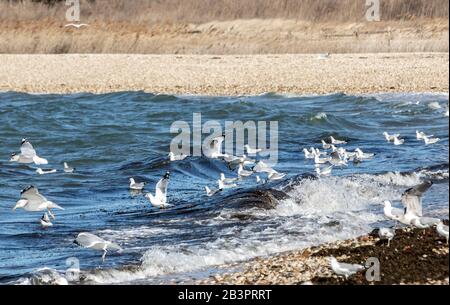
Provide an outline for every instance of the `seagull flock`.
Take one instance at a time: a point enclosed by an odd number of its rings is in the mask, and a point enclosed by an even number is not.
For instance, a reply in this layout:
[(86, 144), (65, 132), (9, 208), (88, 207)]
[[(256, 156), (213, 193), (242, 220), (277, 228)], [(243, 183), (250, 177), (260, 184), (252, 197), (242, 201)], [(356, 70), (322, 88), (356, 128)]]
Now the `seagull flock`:
[[(228, 178), (222, 173), (217, 181), (218, 187), (213, 189), (205, 185), (206, 197), (214, 196), (227, 189), (238, 187), (238, 183), (255, 175), (256, 183), (266, 183), (283, 179), (287, 175), (277, 171), (268, 165), (264, 161), (250, 158), (247, 156), (260, 154), (264, 150), (252, 148), (248, 145), (244, 146), (246, 154), (239, 157), (222, 153), (222, 146), (226, 136), (222, 135), (211, 140), (209, 147), (203, 149), (203, 155), (208, 158), (221, 160), (225, 162), (231, 170), (236, 170), (236, 177)], [(437, 233), (448, 241), (448, 228), (438, 219), (423, 217), (422, 212), (422, 196), (432, 185), (431, 180), (403, 192), (401, 199), (404, 210), (393, 208), (390, 201), (384, 201), (384, 213), (387, 218), (405, 225), (421, 228), (436, 226)], [(334, 167), (348, 166), (349, 161), (356, 163), (373, 158), (375, 154), (364, 152), (358, 148), (351, 152), (342, 147), (337, 147), (348, 143), (330, 136), (329, 141), (322, 140), (322, 147), (325, 151), (313, 147), (303, 150), (306, 159), (313, 159), (316, 167), (317, 177), (330, 176)], [(36, 187), (30, 186), (21, 191), (20, 198), (12, 210), (22, 209), (29, 212), (45, 212), (39, 221), (43, 228), (48, 228), (53, 226), (50, 218), (55, 219), (56, 217), (52, 211), (56, 209), (63, 210), (65, 209), (41, 195)], [(78, 234), (74, 242), (82, 247), (103, 252), (102, 258), (104, 262), (108, 250), (123, 251), (120, 246), (90, 233), (84, 232)], [(12, 153), (10, 162), (25, 164), (48, 165), (48, 160), (39, 157), (33, 146), (26, 138), (21, 141), (20, 153)], [(170, 172), (166, 172), (156, 185), (154, 194), (148, 193), (145, 196), (152, 206), (161, 209), (166, 209), (174, 206), (168, 203), (167, 194), (170, 178)], [(348, 277), (364, 269), (364, 266), (339, 263), (333, 256), (330, 260), (331, 268), (336, 274)], [(427, 146), (436, 143), (440, 140), (417, 130), (416, 134), (417, 140), (423, 140)], [(394, 230), (387, 228), (379, 228), (379, 239), (388, 240), (389, 245), (395, 234)], [(133, 178), (129, 178), (129, 187), (131, 191), (143, 192), (146, 182), (138, 182)], [(390, 135), (386, 132), (383, 134), (388, 142), (393, 142), (395, 146), (404, 144), (405, 140), (400, 138), (399, 134)], [(168, 158), (170, 162), (182, 161), (189, 156), (183, 155), (176, 155), (170, 151)], [(41, 175), (57, 173), (57, 169), (45, 169), (39, 168), (35, 171)], [(64, 161), (63, 172), (70, 174), (77, 170)], [(260, 178), (264, 174), (267, 179)], [(330, 165), (322, 168), (326, 163)]]
[[(428, 217), (423, 217), (422, 208), (422, 196), (433, 184), (430, 180), (405, 191), (401, 197), (401, 201), (403, 205), (404, 209), (393, 208), (390, 201), (384, 201), (384, 215), (389, 219), (395, 221), (395, 225), (394, 229), (388, 228), (377, 228), (378, 234), (380, 240), (387, 240), (388, 248), (395, 235), (395, 229), (398, 223), (409, 226), (421, 229), (426, 229), (436, 225), (436, 232), (448, 242), (449, 236), (449, 230), (448, 226), (444, 225), (440, 219)], [(345, 148), (337, 146), (348, 144), (346, 141), (336, 139), (331, 135), (328, 140), (321, 139), (323, 151), (318, 148), (311, 147), (311, 149), (303, 148), (304, 158), (314, 160), (316, 173), (318, 177), (331, 176), (334, 167), (347, 167), (350, 160), (354, 163), (359, 163), (365, 160), (374, 158), (375, 154), (363, 152), (359, 147), (352, 152), (348, 152)], [(334, 273), (346, 278), (359, 272), (366, 269), (363, 265), (353, 264), (340, 263), (334, 257), (330, 257), (330, 266)], [(425, 145), (429, 145), (437, 143), (440, 139), (416, 130), (416, 140), (423, 140)], [(400, 134), (391, 134), (384, 132), (383, 134), (387, 142), (398, 146), (405, 144), (405, 139), (400, 138)]]
[[(286, 175), (275, 170), (262, 161), (257, 161), (248, 157), (248, 155), (256, 155), (262, 152), (262, 149), (256, 149), (252, 148), (248, 145), (244, 146), (247, 154), (240, 157), (227, 155), (222, 153), (222, 145), (225, 139), (224, 135), (212, 139), (208, 149), (204, 149), (204, 155), (209, 158), (222, 160), (227, 163), (230, 169), (235, 169), (237, 174), (236, 178), (227, 178), (223, 172), (217, 181), (218, 188), (212, 190), (207, 186), (205, 186), (206, 196), (211, 197), (227, 189), (238, 187), (238, 183), (242, 180), (246, 179), (255, 174), (257, 183), (264, 183), (283, 179)], [(22, 209), (28, 212), (45, 212), (39, 220), (42, 228), (48, 228), (53, 227), (52, 219), (57, 219), (52, 210), (64, 210), (64, 208), (43, 196), (35, 186), (29, 186), (21, 191), (20, 198), (16, 203), (12, 210)], [(103, 251), (102, 260), (104, 261), (108, 250), (123, 251), (118, 245), (87, 232), (83, 232), (78, 234), (75, 240), (76, 245), (94, 250)], [(166, 209), (174, 206), (168, 203), (167, 194), (170, 178), (170, 172), (166, 172), (156, 185), (154, 194), (150, 193), (145, 194), (145, 198), (149, 201), (152, 206), (161, 209)], [(46, 159), (39, 157), (32, 144), (26, 139), (22, 139), (20, 153), (13, 153), (9, 161), (22, 164), (49, 165)], [(144, 182), (138, 182), (132, 176), (129, 180), (129, 187), (132, 192), (142, 192), (148, 183)], [(168, 161), (173, 162), (181, 161), (189, 157), (185, 155), (176, 155), (171, 151), (168, 156)], [(52, 174), (59, 171), (56, 169), (46, 169), (38, 167), (36, 171), (37, 174), (42, 175)], [(63, 172), (69, 174), (75, 173), (76, 169), (72, 167), (65, 161), (63, 164)], [(262, 179), (259, 175), (267, 174), (267, 179)]]

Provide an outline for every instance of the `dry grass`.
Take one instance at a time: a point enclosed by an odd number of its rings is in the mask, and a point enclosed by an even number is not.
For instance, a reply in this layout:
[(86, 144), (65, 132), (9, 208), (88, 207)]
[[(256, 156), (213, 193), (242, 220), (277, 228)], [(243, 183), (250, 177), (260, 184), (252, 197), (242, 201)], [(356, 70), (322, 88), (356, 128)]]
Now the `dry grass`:
[[(307, 21), (329, 21), (352, 22), (363, 21), (366, 9), (364, 0), (224, 0), (87, 0), (80, 0), (81, 4), (83, 21), (123, 22), (142, 23), (154, 22), (179, 23), (203, 23), (213, 21), (217, 21), (241, 19), (264, 19), (283, 18)], [(447, 0), (381, 0), (381, 13), (383, 21), (400, 20), (408, 20), (418, 18), (448, 18), (449, 4)], [(63, 1), (51, 6), (26, 0), (0, 0), (0, 20), (23, 21), (50, 19), (60, 20), (64, 19), (66, 7)]]
[(328, 52), (333, 53), (392, 52), (448, 52), (448, 0), (381, 0), (381, 22), (365, 22), (365, 0), (132, 0), (81, 0), (81, 22), (91, 25), (79, 30), (64, 27), (66, 10), (65, 1), (50, 6), (28, 0), (0, 0), (0, 53), (118, 53), (191, 54), (247, 54)]

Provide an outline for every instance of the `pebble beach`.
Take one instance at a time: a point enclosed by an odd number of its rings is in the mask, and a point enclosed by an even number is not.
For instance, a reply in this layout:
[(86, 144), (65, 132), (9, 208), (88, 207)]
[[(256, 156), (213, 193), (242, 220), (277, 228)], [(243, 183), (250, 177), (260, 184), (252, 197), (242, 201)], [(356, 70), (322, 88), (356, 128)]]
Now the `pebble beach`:
[(228, 55), (223, 56), (201, 55), (142, 55), (110, 54), (88, 55), (77, 54), (55, 55), (0, 55), (0, 91), (15, 91), (33, 93), (75, 93), (80, 92), (103, 93), (126, 91), (144, 91), (154, 93), (188, 95), (254, 95), (270, 92), (285, 94), (326, 94), (340, 92), (351, 94), (390, 92), (448, 92), (449, 58), (448, 53), (383, 53), (379, 54), (332, 54), (325, 58), (317, 54), (301, 55)]

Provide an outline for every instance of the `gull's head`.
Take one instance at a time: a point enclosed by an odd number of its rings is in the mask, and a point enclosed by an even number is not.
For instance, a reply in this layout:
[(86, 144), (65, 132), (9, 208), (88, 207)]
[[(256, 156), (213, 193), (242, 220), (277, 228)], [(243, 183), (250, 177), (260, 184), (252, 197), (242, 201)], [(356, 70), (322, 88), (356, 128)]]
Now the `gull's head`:
[(219, 187), (219, 189), (223, 189), (224, 188), (224, 184), (222, 180), (218, 180), (217, 182)]
[(166, 172), (166, 173), (163, 178), (165, 179), (169, 179), (170, 177), (170, 172)]
[(17, 209), (24, 208), (28, 202), (27, 200), (22, 199), (20, 200), (19, 200), (13, 208), (13, 212), (14, 211)]
[(319, 167), (316, 167), (315, 170), (318, 175), (322, 174), (321, 173), (321, 171)]
[(244, 148), (247, 149), (250, 147), (247, 143), (245, 146), (244, 144)]
[(171, 152), (173, 151), (169, 152), (168, 156), (170, 157), (174, 157), (175, 156), (173, 152)]
[(12, 153), (11, 155), (10, 162), (17, 162), (19, 159), (19, 155), (15, 154), (17, 153)]
[(64, 167), (64, 168), (68, 168), (69, 167), (67, 162), (65, 162), (63, 163)]
[(333, 265), (337, 264), (338, 263), (335, 257), (331, 256), (332, 257), (329, 257), (330, 264)]
[(360, 153), (362, 153), (362, 150), (360, 148), (356, 148), (355, 151), (355, 152)]
[(131, 183), (135, 183), (135, 182), (134, 178), (129, 178), (129, 182)]
[(391, 208), (392, 207), (392, 203), (389, 201), (387, 200), (383, 202), (384, 207), (387, 208)]
[(225, 180), (225, 176), (224, 173), (221, 173), (220, 176), (220, 180)]
[(23, 144), (27, 142), (28, 140), (25, 138), (23, 138), (21, 142), (21, 144)]

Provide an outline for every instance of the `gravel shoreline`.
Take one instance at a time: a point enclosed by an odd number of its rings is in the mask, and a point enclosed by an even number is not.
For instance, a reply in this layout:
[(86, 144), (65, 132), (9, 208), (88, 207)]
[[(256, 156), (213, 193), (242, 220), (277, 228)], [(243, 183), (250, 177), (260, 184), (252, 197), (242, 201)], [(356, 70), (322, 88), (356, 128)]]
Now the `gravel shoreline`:
[(328, 58), (322, 59), (317, 55), (229, 55), (223, 56), (201, 55), (138, 55), (116, 54), (14, 55), (0, 55), (0, 91), (15, 91), (33, 93), (76, 93), (80, 92), (103, 93), (123, 91), (144, 91), (153, 93), (193, 95), (254, 95), (272, 92), (283, 94), (328, 94), (340, 92), (348, 94), (357, 94), (395, 92), (399, 93), (448, 92), (449, 65), (449, 53), (381, 53), (379, 54), (333, 54)]
[[(396, 235), (389, 248), (386, 241), (382, 241), (373, 233), (354, 239), (327, 244), (298, 251), (292, 251), (268, 257), (257, 258), (244, 263), (242, 271), (215, 275), (205, 280), (199, 281), (198, 284), (253, 285), (374, 285), (428, 284), (433, 285), (449, 285), (449, 248), (445, 240), (437, 234), (435, 228), (430, 228), (425, 230), (404, 228), (396, 230)], [(334, 256), (341, 262), (360, 264), (364, 265), (368, 258), (375, 257), (380, 260), (380, 281), (372, 282), (367, 282), (364, 271), (346, 280), (333, 274), (329, 262), (329, 256)]]

